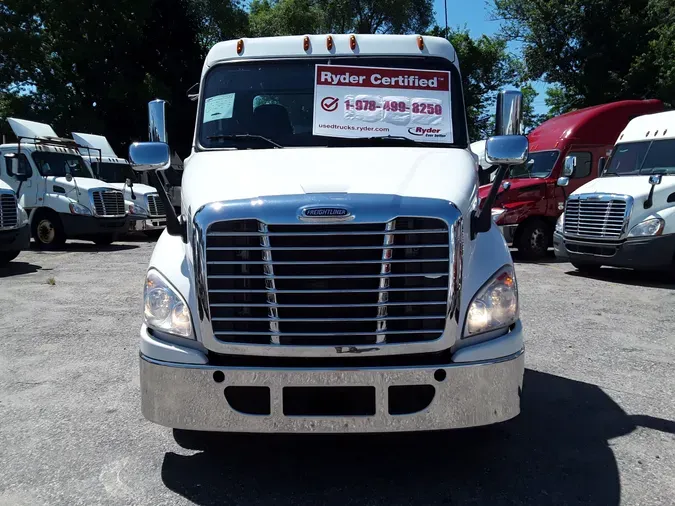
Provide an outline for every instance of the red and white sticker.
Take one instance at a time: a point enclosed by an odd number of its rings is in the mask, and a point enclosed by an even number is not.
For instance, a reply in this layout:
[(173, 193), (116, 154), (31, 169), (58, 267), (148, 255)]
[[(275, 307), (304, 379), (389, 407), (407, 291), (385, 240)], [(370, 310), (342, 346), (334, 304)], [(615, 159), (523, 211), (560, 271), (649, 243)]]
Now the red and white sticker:
[(411, 138), (417, 141), (441, 143), (453, 143), (450, 94), (450, 72), (403, 69), (315, 65), (313, 135), (337, 137), (362, 137), (391, 136)]

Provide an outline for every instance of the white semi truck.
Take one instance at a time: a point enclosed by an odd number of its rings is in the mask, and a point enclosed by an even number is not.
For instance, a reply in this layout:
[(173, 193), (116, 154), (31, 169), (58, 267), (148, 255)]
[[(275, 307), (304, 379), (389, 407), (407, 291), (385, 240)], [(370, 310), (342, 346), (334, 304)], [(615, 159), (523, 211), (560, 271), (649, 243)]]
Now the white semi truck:
[(71, 139), (59, 138), (49, 125), (20, 119), (8, 118), (9, 123), (17, 138), (17, 143), (0, 145), (4, 163), (1, 178), (16, 194), (20, 204), (29, 214), (32, 237), (39, 248), (50, 249), (61, 246), (68, 238), (91, 240), (97, 244), (104, 245), (112, 243), (120, 233), (125, 232), (127, 225), (127, 206), (122, 192), (108, 183), (95, 179), (78, 151), (79, 146)]
[[(193, 152), (185, 161), (180, 217), (167, 206), (167, 227), (157, 243), (148, 268), (144, 296), (144, 322), (140, 330), (140, 377), (143, 414), (153, 422), (188, 431), (273, 432), (362, 432), (427, 430), (484, 425), (508, 420), (519, 413), (524, 364), (523, 331), (519, 316), (516, 278), (510, 254), (490, 214), (496, 191), (509, 165), (524, 163), (528, 155), (527, 138), (511, 134), (520, 131), (520, 93), (503, 91), (498, 98), (497, 135), (486, 142), (486, 157), (490, 164), (500, 164), (493, 191), (480, 208), (478, 200), (478, 166), (469, 146), (459, 64), (454, 48), (445, 38), (371, 35), (318, 35), (236, 40), (218, 43), (208, 52), (201, 77)], [(161, 170), (170, 166), (170, 149), (164, 142), (132, 143), (129, 158), (138, 170)], [(151, 126), (162, 139), (164, 124), (163, 109), (151, 116)]]
[[(597, 272), (603, 266), (625, 267), (640, 270), (661, 270), (675, 276), (675, 110), (640, 116), (631, 120), (620, 135), (601, 176), (582, 186), (572, 193), (567, 200), (564, 214), (559, 218), (554, 237), (555, 256), (569, 261), (580, 271), (588, 273)], [(577, 165), (575, 157), (566, 157), (564, 173), (573, 174)], [(559, 183), (564, 187), (568, 182), (564, 176)]]
[(163, 230), (165, 223), (165, 215), (164, 206), (155, 188), (141, 183), (139, 176), (132, 168), (128, 161), (118, 157), (110, 145), (106, 137), (92, 134), (73, 132), (72, 136), (76, 143), (81, 146), (79, 150), (86, 164), (97, 178), (110, 184), (124, 193), (125, 200), (132, 203), (129, 215), (129, 231), (140, 231), (152, 236)]
[(5, 165), (4, 160), (0, 160), (0, 267), (3, 267), (18, 256), (21, 251), (29, 248), (30, 240), (30, 232), (27, 213), (18, 202), (15, 193), (10, 186), (3, 181), (1, 176), (5, 174)]

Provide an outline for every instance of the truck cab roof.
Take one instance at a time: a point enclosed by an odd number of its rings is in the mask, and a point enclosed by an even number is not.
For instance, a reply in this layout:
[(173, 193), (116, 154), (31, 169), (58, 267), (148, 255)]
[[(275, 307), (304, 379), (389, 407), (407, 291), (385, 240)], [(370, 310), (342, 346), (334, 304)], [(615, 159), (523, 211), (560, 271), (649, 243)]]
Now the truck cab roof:
[(625, 100), (586, 108), (570, 112), (546, 121), (528, 134), (530, 145), (530, 151), (538, 151), (562, 148), (566, 144), (577, 143), (601, 145), (613, 145), (620, 133), (619, 128), (632, 118), (646, 114), (662, 111), (664, 106), (660, 100)]
[[(421, 56), (442, 57), (457, 65), (455, 49), (445, 38), (415, 35), (374, 35), (370, 34), (360, 35), (324, 35), (290, 36), (254, 38), (245, 38), (220, 42), (213, 46), (207, 55), (203, 69), (204, 73), (213, 65), (223, 61), (254, 58), (352, 56)], [(306, 51), (306, 39), (310, 43)]]
[(642, 115), (631, 120), (617, 139), (617, 143), (623, 143), (650, 140), (675, 139), (675, 111), (667, 111), (658, 113)]

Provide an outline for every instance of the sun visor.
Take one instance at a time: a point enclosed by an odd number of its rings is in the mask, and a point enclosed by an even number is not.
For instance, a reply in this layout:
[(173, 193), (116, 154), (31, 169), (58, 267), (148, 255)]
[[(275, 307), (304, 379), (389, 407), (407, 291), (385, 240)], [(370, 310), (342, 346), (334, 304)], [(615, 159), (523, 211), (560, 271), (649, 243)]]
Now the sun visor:
[[(102, 151), (100, 156), (105, 157), (118, 158), (114, 151), (107, 140), (106, 137), (98, 135), (73, 132), (72, 134), (73, 138), (78, 145), (90, 148), (97, 150), (96, 155), (98, 157), (98, 150)], [(81, 153), (82, 149), (80, 149)]]
[(35, 138), (58, 137), (57, 135), (50, 125), (37, 122), (14, 118), (8, 118), (8, 121), (12, 130), (17, 137), (28, 138)]

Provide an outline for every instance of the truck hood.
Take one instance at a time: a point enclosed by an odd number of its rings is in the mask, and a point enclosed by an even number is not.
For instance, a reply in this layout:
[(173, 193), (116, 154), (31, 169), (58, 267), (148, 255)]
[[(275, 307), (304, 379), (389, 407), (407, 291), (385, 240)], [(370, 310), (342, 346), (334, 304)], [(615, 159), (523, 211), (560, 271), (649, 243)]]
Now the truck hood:
[(112, 189), (116, 189), (112, 184), (99, 180), (90, 178), (74, 177), (70, 182), (64, 177), (59, 177), (51, 176), (46, 179), (56, 184), (68, 189), (73, 189), (77, 186), (81, 190), (88, 190), (96, 188)]
[[(637, 200), (648, 196), (651, 187), (649, 183), (649, 175), (641, 175), (639, 176), (631, 176), (603, 177), (594, 179), (585, 184), (573, 192), (573, 195), (589, 193), (611, 193), (616, 194), (629, 195)], [(663, 176), (661, 184), (655, 187), (655, 195), (666, 192), (670, 193), (675, 190), (675, 176)]]
[[(144, 184), (138, 183), (133, 183), (133, 189), (135, 196), (144, 196), (151, 194), (156, 194), (157, 190), (153, 187)], [(108, 183), (112, 186), (117, 189), (124, 191), (126, 200), (131, 200), (131, 192), (129, 188), (123, 183)]]
[(443, 199), (452, 202), (464, 213), (475, 197), (474, 190), (477, 178), (477, 169), (475, 160), (468, 150), (439, 148), (373, 147), (338, 148), (313, 147), (280, 149), (215, 151), (194, 153), (186, 160), (182, 183), (183, 195), (183, 207), (193, 212), (211, 202), (273, 196), (324, 193), (382, 194)]
[[(524, 190), (528, 188), (538, 188), (542, 185), (546, 184), (546, 179), (542, 178), (515, 178), (511, 179), (506, 179), (503, 181), (507, 181), (512, 184), (506, 193), (513, 193), (517, 192), (520, 193), (519, 190)], [(485, 199), (488, 195), (492, 184), (481, 185), (479, 189), (479, 195), (481, 199)], [(498, 195), (500, 196), (506, 191), (501, 188), (500, 187)]]

